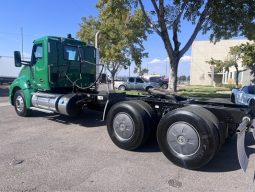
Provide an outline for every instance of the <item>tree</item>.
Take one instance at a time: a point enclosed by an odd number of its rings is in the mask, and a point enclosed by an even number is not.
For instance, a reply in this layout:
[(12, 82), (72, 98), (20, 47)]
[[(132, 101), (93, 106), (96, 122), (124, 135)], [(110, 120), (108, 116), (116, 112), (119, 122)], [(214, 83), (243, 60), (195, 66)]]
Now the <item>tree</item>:
[[(175, 92), (177, 88), (177, 79), (178, 65), (181, 58), (190, 47), (199, 32), (201, 31), (205, 33), (209, 31), (211, 32), (210, 38), (215, 41), (224, 38), (229, 38), (240, 35), (246, 35), (248, 30), (248, 26), (253, 26), (255, 11), (255, 0), (239, 0), (235, 1), (223, 0), (214, 1), (214, 0), (201, 1), (185, 0), (174, 0), (167, 3), (163, 0), (151, 0), (153, 10), (147, 11), (144, 5), (144, 1), (140, 0), (135, 1), (133, 0), (134, 4), (139, 4), (143, 12), (144, 17), (149, 27), (160, 36), (164, 44), (167, 53), (170, 59), (170, 68), (169, 89), (171, 86)], [(190, 36), (186, 43), (181, 48), (181, 44), (179, 40), (179, 36), (181, 32), (181, 26), (185, 20), (194, 24), (194, 29), (190, 34)], [(187, 31), (183, 32), (187, 34)]]
[[(248, 43), (244, 44), (241, 44), (240, 47), (242, 53), (241, 56), (242, 61), (244, 66), (248, 67), (251, 71), (251, 75), (252, 74), (254, 78), (255, 76), (255, 43)], [(251, 81), (254, 83), (255, 83), (255, 78)]]
[(138, 76), (142, 76), (150, 71), (146, 68), (142, 68), (140, 64), (140, 66), (136, 66), (134, 69), (134, 73), (138, 75)]
[(187, 79), (188, 78), (184, 75), (181, 75), (179, 78), (179, 82), (185, 82)]
[(216, 60), (212, 58), (211, 59), (211, 60), (206, 62), (214, 66), (214, 72), (220, 72), (224, 70), (227, 71), (229, 71), (229, 68), (233, 66), (234, 66), (236, 70), (235, 83), (237, 88), (238, 86), (238, 79), (240, 71), (239, 68), (239, 64), (237, 63), (242, 63), (242, 59), (241, 54), (242, 56), (242, 51), (240, 47), (241, 46), (232, 46), (234, 47), (230, 47), (230, 49), (229, 54), (227, 59), (222, 61), (223, 60)]
[(80, 25), (80, 29), (77, 35), (81, 40), (87, 42), (94, 43), (94, 37), (97, 31), (100, 31), (99, 45), (100, 49), (100, 56), (101, 62), (105, 64), (108, 71), (110, 72), (113, 86), (114, 89), (115, 76), (122, 68), (126, 69), (131, 63), (133, 60), (137, 65), (141, 65), (142, 61), (142, 58), (147, 56), (147, 54), (142, 43), (146, 38), (146, 25), (142, 16), (142, 12), (138, 9), (131, 12), (130, 4), (125, 0), (99, 0), (97, 4), (97, 8), (99, 9), (99, 17), (83, 17)]

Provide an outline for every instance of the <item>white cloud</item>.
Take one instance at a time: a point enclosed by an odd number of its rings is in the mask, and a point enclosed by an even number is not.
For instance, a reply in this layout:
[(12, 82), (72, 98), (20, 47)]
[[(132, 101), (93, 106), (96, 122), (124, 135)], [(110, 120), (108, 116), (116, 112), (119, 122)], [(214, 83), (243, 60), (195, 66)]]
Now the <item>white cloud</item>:
[(191, 62), (191, 56), (187, 55), (184, 55), (180, 60), (180, 62)]
[[(167, 57), (164, 59), (155, 58), (150, 61), (149, 60), (149, 64), (162, 64), (166, 62), (169, 62), (169, 57)], [(191, 61), (191, 56), (189, 55), (185, 55), (180, 59), (180, 63), (186, 63)]]
[(148, 62), (151, 64), (157, 64), (162, 63), (162, 60), (157, 58), (155, 58), (150, 61)]

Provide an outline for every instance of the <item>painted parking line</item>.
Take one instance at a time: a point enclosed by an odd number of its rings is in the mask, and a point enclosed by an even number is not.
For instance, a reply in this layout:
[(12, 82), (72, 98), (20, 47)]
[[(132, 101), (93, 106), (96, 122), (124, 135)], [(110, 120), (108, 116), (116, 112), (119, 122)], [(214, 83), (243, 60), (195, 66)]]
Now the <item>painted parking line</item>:
[(8, 102), (2, 102), (4, 103), (0, 103), (0, 107), (8, 106), (12, 105)]

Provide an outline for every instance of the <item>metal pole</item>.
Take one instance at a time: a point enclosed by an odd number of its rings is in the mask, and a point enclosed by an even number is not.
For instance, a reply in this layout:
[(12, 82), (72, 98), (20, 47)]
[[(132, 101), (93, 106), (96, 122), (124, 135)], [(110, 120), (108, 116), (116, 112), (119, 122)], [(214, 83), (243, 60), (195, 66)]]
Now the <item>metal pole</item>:
[(130, 69), (131, 63), (129, 66), (129, 78), (130, 76)]
[(22, 51), (22, 60), (24, 60), (23, 51), (23, 27), (21, 27), (21, 37)]
[(98, 39), (100, 31), (97, 31), (95, 35), (95, 48), (98, 48)]

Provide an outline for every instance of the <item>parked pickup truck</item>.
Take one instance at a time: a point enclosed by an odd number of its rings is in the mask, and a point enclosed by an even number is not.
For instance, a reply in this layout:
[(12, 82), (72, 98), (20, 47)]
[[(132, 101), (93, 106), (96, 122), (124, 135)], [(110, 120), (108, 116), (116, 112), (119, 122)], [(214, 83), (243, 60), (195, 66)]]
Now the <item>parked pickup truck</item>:
[(127, 90), (144, 90), (148, 91), (148, 89), (153, 88), (158, 88), (161, 86), (158, 83), (154, 82), (150, 82), (147, 80), (141, 77), (129, 77), (126, 82), (125, 82), (118, 87), (118, 89), (122, 91)]
[(255, 105), (255, 86), (253, 85), (249, 86), (245, 86), (239, 89), (236, 88), (232, 89), (231, 97), (231, 101), (234, 103), (239, 104), (250, 106), (251, 106)]

